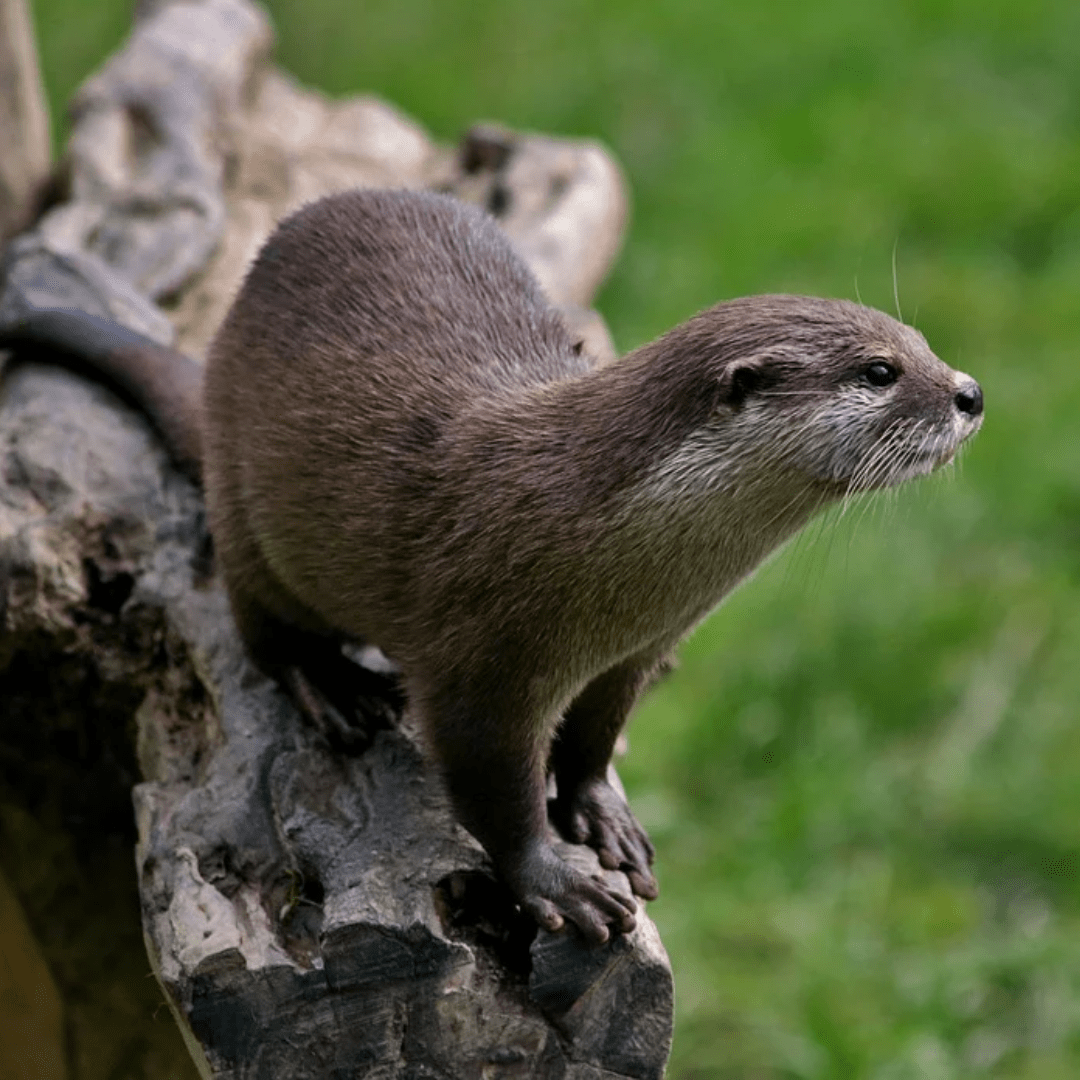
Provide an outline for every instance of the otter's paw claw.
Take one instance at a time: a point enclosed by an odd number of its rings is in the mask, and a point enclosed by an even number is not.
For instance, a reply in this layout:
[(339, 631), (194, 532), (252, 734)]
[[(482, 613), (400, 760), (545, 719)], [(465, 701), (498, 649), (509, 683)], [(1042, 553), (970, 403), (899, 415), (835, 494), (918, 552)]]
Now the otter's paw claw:
[(508, 875), (524, 909), (545, 929), (556, 932), (567, 922), (573, 923), (590, 946), (602, 945), (610, 940), (612, 929), (626, 934), (634, 929), (636, 905), (631, 897), (620, 894), (601, 879), (591, 877), (569, 866), (549, 846), (536, 846), (517, 866), (514, 873)]

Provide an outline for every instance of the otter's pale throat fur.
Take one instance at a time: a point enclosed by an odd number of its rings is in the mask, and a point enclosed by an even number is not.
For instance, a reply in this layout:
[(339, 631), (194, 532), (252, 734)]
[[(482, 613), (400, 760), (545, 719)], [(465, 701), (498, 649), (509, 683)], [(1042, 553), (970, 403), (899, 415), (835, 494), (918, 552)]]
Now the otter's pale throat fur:
[(634, 926), (633, 901), (563, 863), (549, 843), (546, 776), (555, 773), (554, 823), (569, 839), (594, 846), (604, 867), (624, 869), (637, 896), (656, 896), (650, 841), (605, 776), (613, 745), (638, 695), (682, 637), (767, 555), (825, 505), (850, 493), (897, 484), (946, 462), (982, 422), (979, 385), (937, 360), (920, 334), (879, 312), (844, 301), (766, 295), (719, 304), (616, 362), (597, 367), (584, 355), (494, 222), (478, 211), (438, 195), (363, 191), (321, 200), (287, 219), (264, 246), (210, 349), (201, 416), (191, 404), (191, 363), (106, 324), (70, 313), (41, 313), (9, 333), (8, 340), (57, 345), (120, 378), (156, 420), (182, 462), (201, 459), (210, 523), (237, 624), (254, 659), (285, 682), (308, 712), (332, 711), (320, 662), (342, 637), (377, 645), (397, 662), (461, 821), (480, 840), (526, 909), (551, 930), (570, 919), (592, 943)]

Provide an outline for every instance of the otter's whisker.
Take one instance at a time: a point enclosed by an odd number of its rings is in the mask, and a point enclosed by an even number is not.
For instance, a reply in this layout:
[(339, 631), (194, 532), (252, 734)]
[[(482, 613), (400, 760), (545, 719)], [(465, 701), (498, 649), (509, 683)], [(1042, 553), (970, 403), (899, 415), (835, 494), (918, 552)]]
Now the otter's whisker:
[(894, 242), (892, 253), (892, 271), (894, 298), (897, 314), (898, 321), (904, 323), (900, 305), (898, 287), (897, 264), (897, 249), (899, 237), (897, 236)]

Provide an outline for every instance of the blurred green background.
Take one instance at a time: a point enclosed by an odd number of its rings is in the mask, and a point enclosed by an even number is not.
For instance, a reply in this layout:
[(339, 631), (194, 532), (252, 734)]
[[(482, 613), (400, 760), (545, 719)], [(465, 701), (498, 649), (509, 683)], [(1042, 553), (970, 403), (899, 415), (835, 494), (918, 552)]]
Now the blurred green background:
[[(1080, 400), (1080, 5), (1074, 0), (821, 0), (807, 5), (746, 0), (273, 0), (280, 61), (304, 81), (336, 94), (371, 89), (403, 107), (440, 137), (453, 139), (476, 118), (603, 139), (626, 166), (635, 204), (626, 248), (599, 301), (621, 349), (629, 349), (720, 298), (770, 290), (854, 297), (893, 311), (893, 249), (901, 307), (942, 357), (984, 383), (988, 421), (957, 471), (812, 528), (743, 589), (684, 647), (681, 669), (653, 693), (634, 721), (624, 773), (637, 811), (657, 842), (662, 896), (651, 908), (676, 969), (677, 1024), (670, 1076), (688, 1078), (1076, 1078), (1080, 1072), (1080, 440), (1074, 436)], [(129, 0), (35, 0), (34, 9), (53, 116), (129, 27)]]

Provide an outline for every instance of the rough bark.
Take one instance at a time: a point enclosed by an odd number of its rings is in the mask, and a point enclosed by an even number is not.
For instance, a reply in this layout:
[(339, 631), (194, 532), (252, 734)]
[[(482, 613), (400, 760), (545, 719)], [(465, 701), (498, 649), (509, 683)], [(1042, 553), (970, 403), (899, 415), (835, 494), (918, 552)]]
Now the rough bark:
[[(0, 736), (14, 769), (0, 800), (9, 819), (53, 787), (59, 818), (84, 822), (74, 852), (84, 852), (136, 766), (137, 871), (143, 930), (156, 974), (202, 1075), (220, 1077), (659, 1077), (667, 1060), (672, 1004), (670, 972), (656, 930), (644, 914), (635, 933), (590, 953), (570, 934), (537, 934), (493, 876), (483, 850), (452, 819), (441, 784), (425, 765), (418, 737), (389, 690), (383, 702), (388, 721), (363, 754), (335, 754), (298, 716), (286, 696), (248, 663), (230, 620), (225, 596), (206, 566), (200, 494), (170, 468), (147, 425), (105, 389), (44, 365), (20, 362), (4, 372), (0, 402), (0, 694), (8, 715)], [(618, 247), (627, 204), (618, 168), (599, 145), (478, 127), (453, 151), (433, 143), (416, 123), (374, 97), (329, 102), (266, 65), (272, 36), (265, 15), (245, 0), (142, 4), (130, 40), (80, 92), (70, 152), (71, 198), (9, 247), (1, 270), (0, 324), (31, 306), (74, 306), (106, 315), (200, 356), (254, 251), (278, 217), (305, 200), (358, 184), (438, 187), (492, 209), (596, 356), (612, 355), (603, 320), (586, 306)], [(46, 781), (38, 759), (71, 744), (81, 750), (64, 758), (65, 782)], [(591, 851), (566, 845), (566, 856), (599, 870)], [(134, 759), (122, 734), (131, 715), (136, 729)]]

